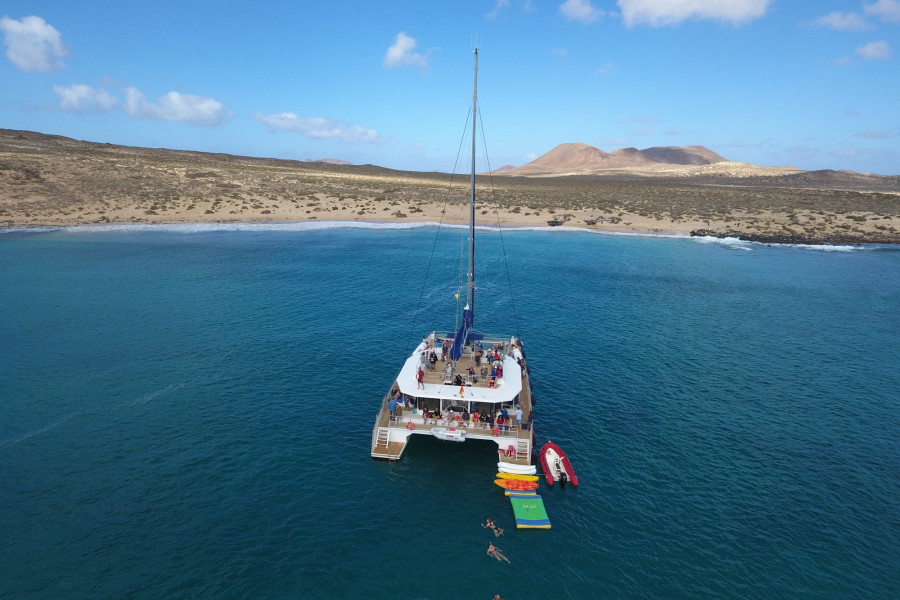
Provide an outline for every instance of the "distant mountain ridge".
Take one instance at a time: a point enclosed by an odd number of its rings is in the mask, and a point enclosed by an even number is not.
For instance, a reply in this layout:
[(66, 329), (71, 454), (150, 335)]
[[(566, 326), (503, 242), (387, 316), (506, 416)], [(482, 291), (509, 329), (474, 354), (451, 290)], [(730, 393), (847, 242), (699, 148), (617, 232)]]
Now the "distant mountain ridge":
[(584, 143), (563, 143), (536, 159), (520, 167), (505, 168), (498, 174), (527, 176), (592, 174), (610, 170), (626, 169), (631, 170), (652, 169), (667, 165), (698, 166), (731, 161), (702, 146), (679, 146), (653, 147), (641, 150), (632, 147), (619, 149), (609, 153)]
[(306, 162), (315, 162), (336, 165), (351, 165), (352, 163), (348, 161), (341, 159), (334, 158), (312, 159), (308, 158), (303, 161)]

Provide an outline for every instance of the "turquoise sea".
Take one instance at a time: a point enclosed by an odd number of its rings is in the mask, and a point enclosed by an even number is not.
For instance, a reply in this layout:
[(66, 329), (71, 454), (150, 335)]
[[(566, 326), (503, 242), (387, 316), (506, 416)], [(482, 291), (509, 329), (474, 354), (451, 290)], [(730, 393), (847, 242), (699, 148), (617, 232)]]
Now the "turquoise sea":
[[(376, 462), (369, 457), (371, 429), (378, 406), (407, 352), (431, 329), (453, 329), (456, 310), (452, 284), (459, 258), (460, 230), (369, 224), (295, 224), (0, 230), (0, 598), (23, 599), (486, 599), (645, 598), (889, 599), (900, 595), (900, 248), (880, 246), (815, 248), (552, 230), (485, 231), (479, 238), (477, 327), (521, 334), (533, 377), (538, 437), (559, 442), (572, 459), (582, 485), (540, 489), (553, 529), (517, 531), (508, 500), (493, 482), (497, 452), (490, 443), (454, 444), (418, 436), (398, 463)], [(493, 540), (512, 561), (500, 564), (485, 554)], [(479, 523), (494, 518), (506, 533), (496, 540)]]

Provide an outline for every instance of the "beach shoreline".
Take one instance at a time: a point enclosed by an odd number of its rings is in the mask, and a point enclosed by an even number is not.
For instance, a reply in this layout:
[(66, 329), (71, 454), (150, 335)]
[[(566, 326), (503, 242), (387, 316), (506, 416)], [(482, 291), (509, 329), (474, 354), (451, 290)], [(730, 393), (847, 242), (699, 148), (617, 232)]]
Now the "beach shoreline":
[[(420, 204), (414, 216), (402, 217), (386, 214), (385, 207), (374, 201), (370, 214), (355, 214), (358, 209), (340, 206), (325, 199), (321, 210), (323, 217), (313, 214), (300, 216), (296, 210), (270, 211), (269, 215), (245, 214), (234, 204), (223, 204), (220, 209), (211, 214), (200, 208), (177, 210), (172, 214), (147, 214), (139, 206), (123, 207), (113, 211), (102, 205), (85, 205), (83, 211), (76, 214), (55, 214), (51, 211), (42, 211), (0, 220), (1, 229), (64, 228), (83, 226), (148, 225), (185, 225), (194, 224), (249, 225), (308, 223), (363, 223), (420, 226), (466, 226), (467, 218), (457, 206), (443, 207), (430, 204)], [(698, 237), (730, 238), (763, 243), (796, 244), (900, 244), (900, 235), (886, 233), (873, 227), (859, 228), (852, 233), (834, 232), (811, 235), (803, 231), (784, 230), (772, 232), (757, 228), (741, 228), (733, 215), (726, 215), (719, 219), (654, 219), (641, 215), (624, 213), (612, 222), (584, 222), (594, 220), (588, 215), (575, 215), (562, 223), (550, 225), (545, 215), (505, 213), (484, 214), (479, 227), (514, 229), (578, 230), (607, 234), (664, 237)], [(779, 214), (769, 214), (768, 218), (778, 220)]]
[[(107, 224), (250, 223), (323, 221), (462, 224), (468, 222), (468, 187), (463, 178), (449, 174), (396, 171), (370, 165), (344, 165), (100, 144), (31, 132), (0, 130), (0, 227), (62, 227)], [(900, 177), (883, 177), (845, 172), (741, 175), (740, 164), (727, 162), (731, 171), (699, 176), (697, 170), (667, 170), (665, 176), (626, 171), (594, 176), (514, 177), (479, 175), (482, 182), (476, 217), (480, 225), (510, 227), (573, 227), (595, 231), (728, 237), (776, 243), (900, 243)]]

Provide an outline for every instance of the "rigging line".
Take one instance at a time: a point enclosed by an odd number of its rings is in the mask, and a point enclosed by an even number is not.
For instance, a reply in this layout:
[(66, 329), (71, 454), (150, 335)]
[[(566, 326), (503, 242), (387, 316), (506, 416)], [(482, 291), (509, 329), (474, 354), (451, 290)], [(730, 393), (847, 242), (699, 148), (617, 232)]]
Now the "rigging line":
[(468, 248), (467, 247), (467, 240), (465, 236), (459, 236), (456, 270), (456, 280), (454, 288), (456, 293), (456, 303), (454, 315), (455, 316), (454, 327), (455, 331), (459, 329), (461, 315), (460, 312), (460, 305), (458, 295), (466, 289), (467, 282), (465, 280), (467, 276), (466, 261)]
[(459, 164), (459, 158), (461, 154), (461, 150), (471, 113), (471, 107), (467, 116), (466, 123), (460, 143), (447, 191), (445, 195), (443, 204), (437, 228), (423, 279), (422, 287), (420, 293), (409, 331), (406, 346), (406, 352), (410, 351), (411, 343), (415, 329), (418, 315), (420, 311), (425, 293), (428, 277), (433, 260), (439, 236), (449, 200), (454, 178)]
[(494, 199), (495, 205), (495, 212), (502, 253), (503, 254), (509, 292), (513, 315), (515, 323), (516, 337), (521, 339), (519, 325), (518, 315), (512, 285), (508, 259), (505, 249), (505, 245), (503, 237), (503, 228), (500, 222), (499, 213), (499, 204), (496, 200), (493, 182), (493, 172), (491, 168), (489, 156), (487, 149), (485, 129), (481, 117), (481, 112), (479, 111), (478, 116), (482, 132), (482, 143), (484, 150), (484, 154), (487, 165), (492, 199)]
[[(466, 271), (464, 267), (464, 263), (466, 255), (466, 237), (460, 237), (455, 289), (457, 294), (466, 287), (462, 280)], [(472, 108), (470, 107), (467, 113), (467, 117), (460, 138), (453, 176), (456, 176), (456, 169), (459, 165), (463, 147), (467, 137), (468, 128), (468, 124), (472, 116)], [(454, 311), (454, 331), (458, 330), (460, 325), (460, 308), (458, 298), (455, 299), (457, 300)], [(447, 198), (446, 202), (449, 202), (450, 194), (450, 189), (448, 188)], [(453, 178), (451, 176), (451, 188)]]

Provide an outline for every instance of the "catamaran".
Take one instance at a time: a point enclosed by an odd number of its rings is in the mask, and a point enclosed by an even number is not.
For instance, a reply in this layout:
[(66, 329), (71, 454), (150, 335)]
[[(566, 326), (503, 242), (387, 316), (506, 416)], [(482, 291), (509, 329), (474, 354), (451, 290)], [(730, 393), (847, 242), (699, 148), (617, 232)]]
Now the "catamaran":
[(522, 342), (514, 335), (489, 335), (475, 329), (475, 273), (476, 150), (478, 49), (474, 53), (474, 85), (472, 105), (472, 136), (471, 185), (469, 203), (468, 250), (465, 307), (457, 330), (444, 333), (433, 331), (427, 335), (406, 360), (388, 392), (383, 399), (372, 431), (371, 456), (379, 459), (398, 460), (401, 456), (413, 435), (429, 435), (445, 441), (457, 443), (473, 440), (488, 440), (496, 443), (500, 459), (510, 465), (531, 465), (533, 430), (528, 424), (533, 402)]

